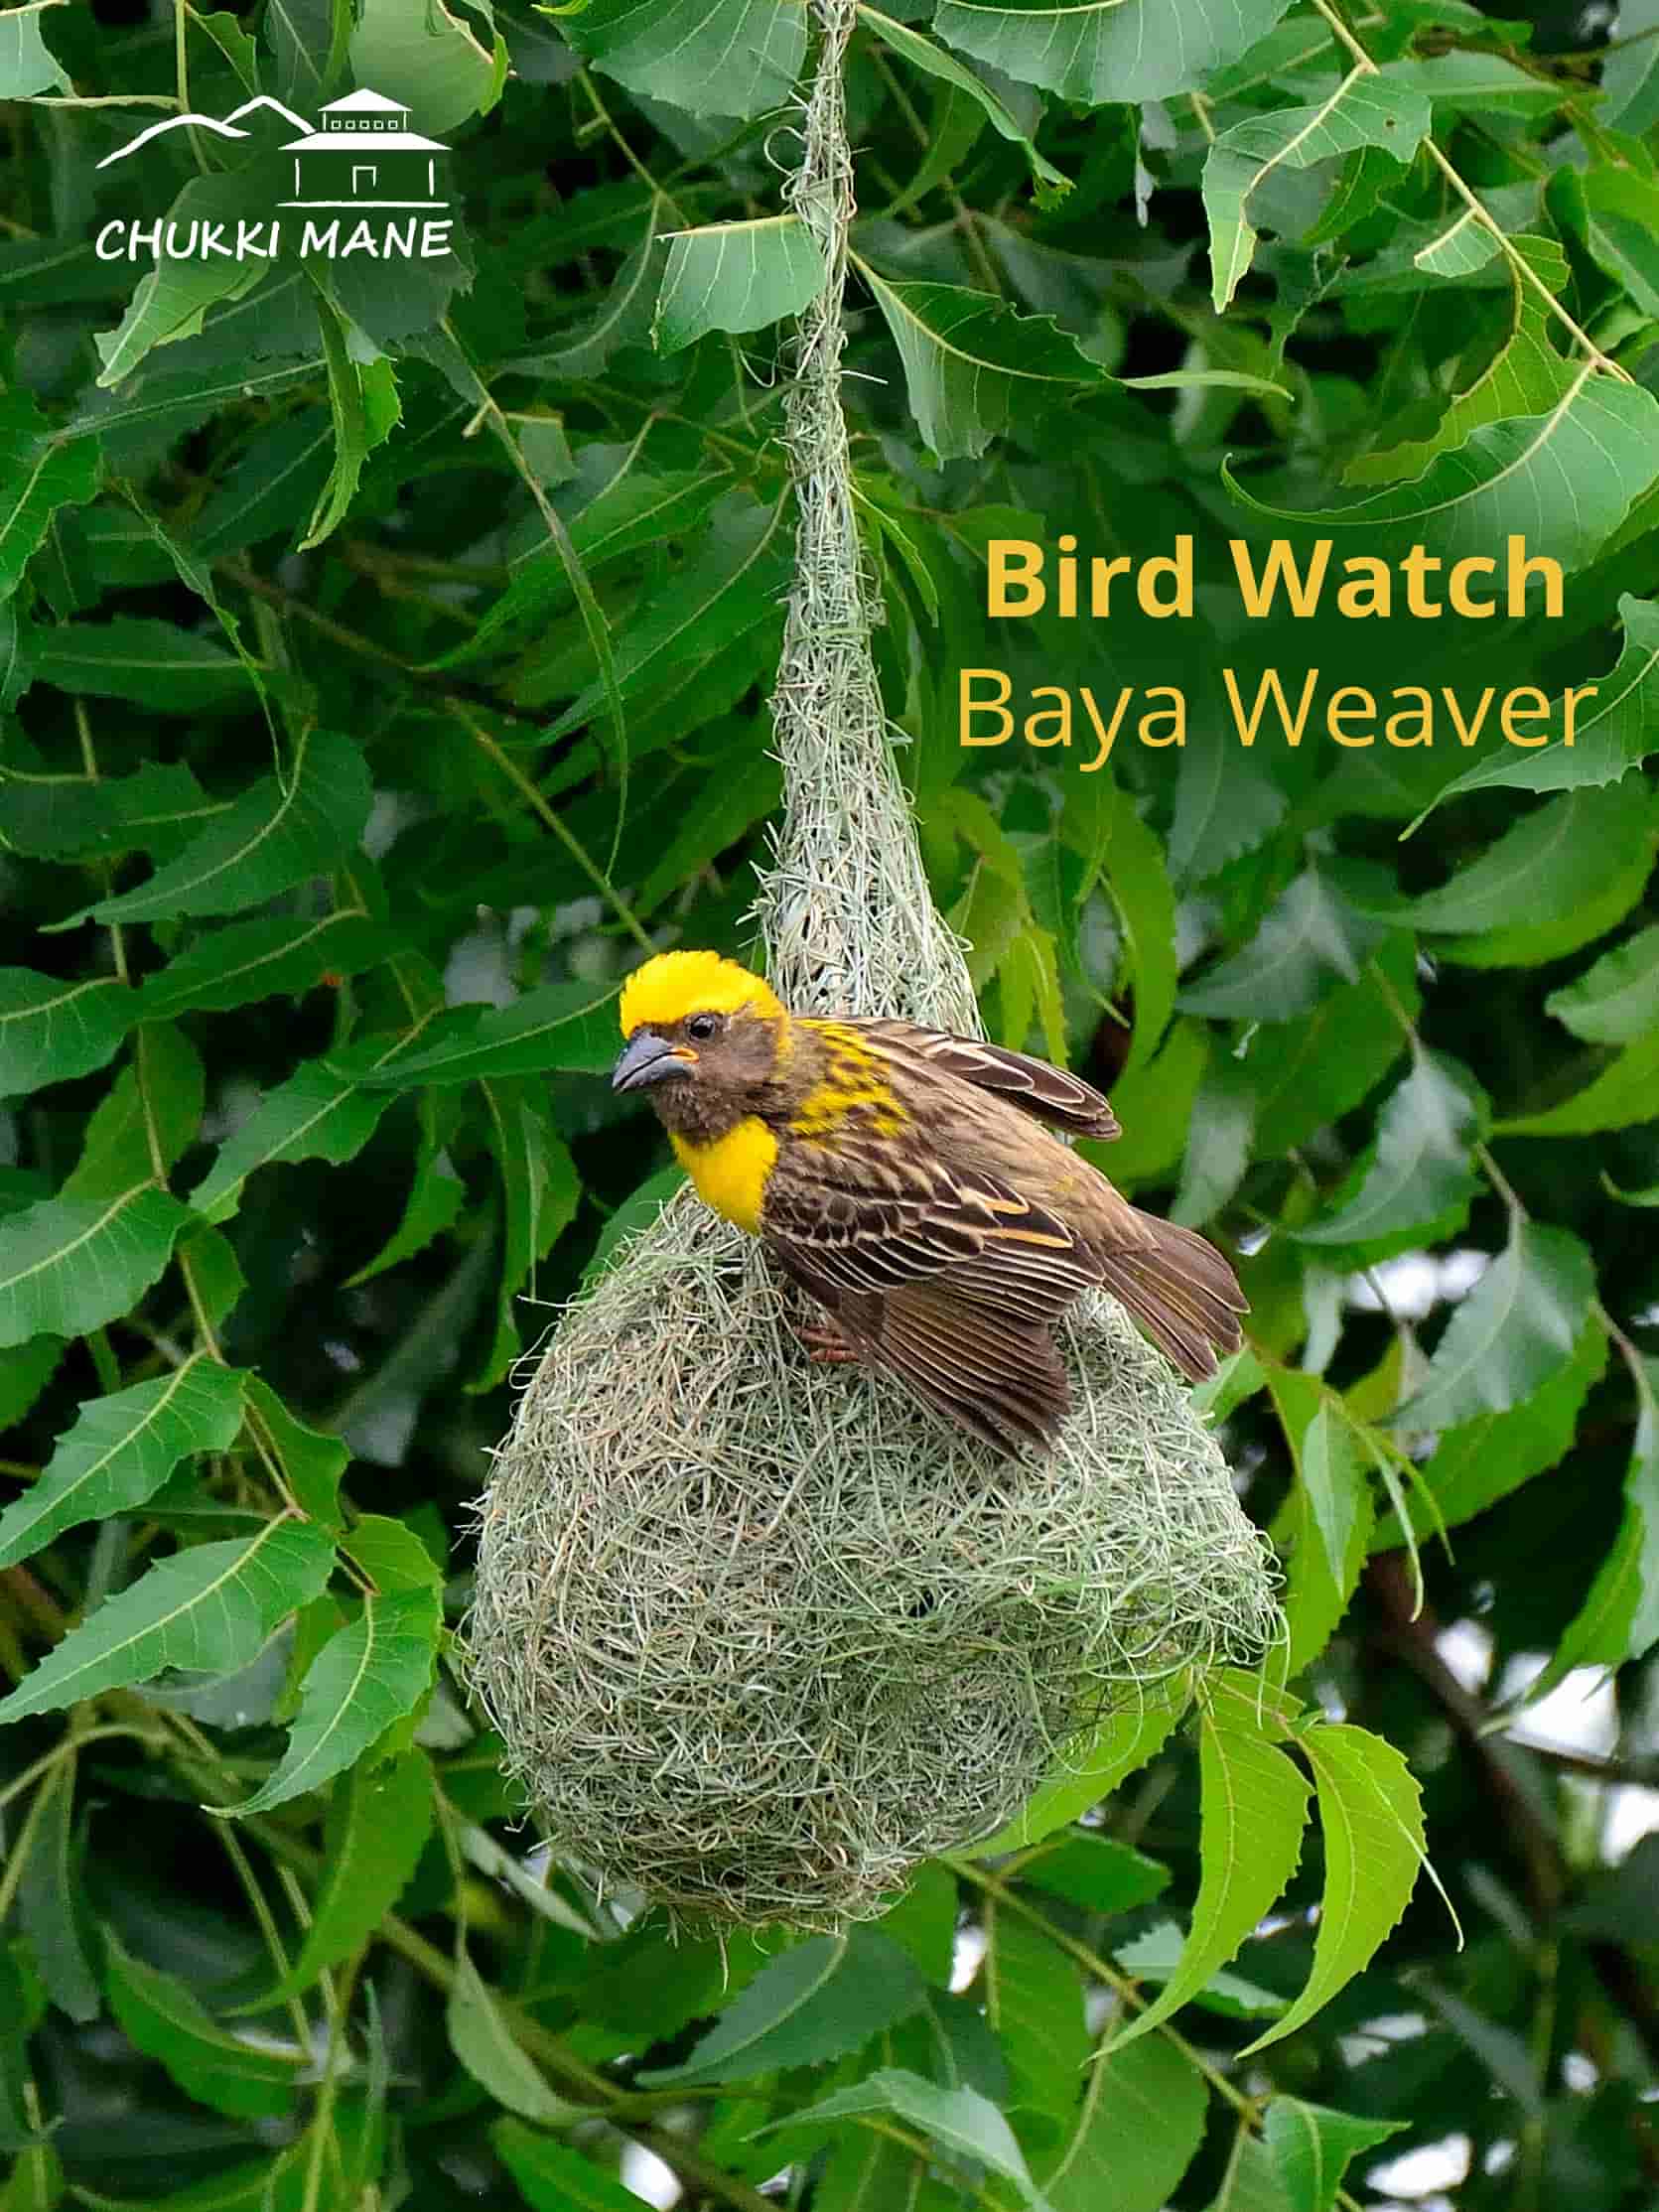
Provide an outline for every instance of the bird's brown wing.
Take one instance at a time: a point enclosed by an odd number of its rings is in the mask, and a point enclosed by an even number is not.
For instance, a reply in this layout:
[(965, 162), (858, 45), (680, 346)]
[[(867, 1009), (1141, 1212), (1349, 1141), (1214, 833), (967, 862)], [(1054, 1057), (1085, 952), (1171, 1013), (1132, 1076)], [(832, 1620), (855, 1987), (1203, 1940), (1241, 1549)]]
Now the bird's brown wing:
[(1117, 1138), (1122, 1132), (1106, 1096), (1073, 1074), (1035, 1057), (974, 1039), (897, 1020), (873, 1019), (846, 1024), (868, 1037), (880, 1050), (919, 1076), (941, 1071), (1008, 1100), (1040, 1121), (1065, 1133), (1103, 1140)]
[(785, 1271), (834, 1313), (855, 1345), (899, 1373), (923, 1398), (1004, 1450), (1023, 1441), (1048, 1442), (1067, 1408), (1066, 1383), (1048, 1326), (1094, 1276), (1068, 1225), (988, 1173), (954, 1169), (938, 1159), (893, 1158), (894, 1147), (786, 1145), (768, 1180), (760, 1230)]

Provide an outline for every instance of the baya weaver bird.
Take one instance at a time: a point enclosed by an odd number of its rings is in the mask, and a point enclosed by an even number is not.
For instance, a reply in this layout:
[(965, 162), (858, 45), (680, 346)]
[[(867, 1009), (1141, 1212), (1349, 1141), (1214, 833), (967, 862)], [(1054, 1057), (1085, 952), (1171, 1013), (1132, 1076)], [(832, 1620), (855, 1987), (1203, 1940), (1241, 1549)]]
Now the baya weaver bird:
[(1139, 1210), (1054, 1132), (1106, 1140), (1121, 1133), (1106, 1097), (1087, 1083), (1035, 1057), (895, 1019), (824, 1020), (790, 1015), (764, 981), (711, 951), (674, 951), (653, 956), (626, 979), (620, 1004), (624, 1046), (612, 1075), (616, 1091), (645, 1090), (700, 1197), (717, 1212), (758, 1237), (785, 1274), (825, 1311), (824, 1324), (802, 1335), (819, 1357), (862, 1359), (898, 1373), (925, 1402), (1003, 1452), (1050, 1443), (1068, 1407), (1067, 1382), (1051, 1326), (1087, 1285), (1111, 1291), (1189, 1380), (1213, 1373), (1216, 1353), (1238, 1349), (1244, 1299), (1229, 1263), (1201, 1236)]

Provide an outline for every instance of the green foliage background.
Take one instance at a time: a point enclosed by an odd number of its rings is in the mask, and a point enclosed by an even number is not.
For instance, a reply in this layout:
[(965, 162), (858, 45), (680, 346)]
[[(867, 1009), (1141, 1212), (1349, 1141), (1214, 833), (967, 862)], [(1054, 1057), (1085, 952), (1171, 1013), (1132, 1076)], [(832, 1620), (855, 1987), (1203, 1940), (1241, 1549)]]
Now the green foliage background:
[[(1653, 2202), (1658, 1925), (1652, 1845), (1608, 1863), (1615, 1785), (1655, 1778), (1659, 1427), (1655, 1422), (1659, 803), (1643, 762), (1659, 746), (1659, 10), (1481, 12), (1459, 0), (1174, 0), (862, 8), (846, 78), (860, 180), (848, 392), (884, 683), (937, 899), (969, 938), (989, 1029), (1107, 1082), (1127, 1134), (1102, 1160), (1120, 1183), (1229, 1245), (1252, 1297), (1251, 1345), (1209, 1394), (1248, 1506), (1282, 1546), (1290, 1643), (1266, 1671), (1106, 1732), (1089, 1772), (981, 1854), (929, 1866), (884, 1922), (840, 1940), (681, 1938), (535, 1854), (450, 1669), (479, 1495), (519, 1350), (665, 1184), (652, 1124), (607, 1090), (617, 981), (648, 942), (747, 947), (745, 914), (778, 787), (765, 711), (791, 544), (778, 405), (785, 326), (820, 274), (777, 190), (812, 26), (791, 0), (597, 0), (558, 16), (485, 0), (265, 0), (236, 13), (71, 1), (0, 13), (11, 168), (0, 256), (0, 2206), (624, 2208), (650, 2148), (693, 2206), (1299, 2212), (1386, 2199), (1386, 2159), (1452, 2137), (1458, 2203), (1620, 2212)], [(100, 172), (140, 123), (272, 94), (308, 115), (353, 80), (393, 94), (444, 137), (465, 235), (442, 261), (170, 265), (99, 259), (90, 239), (110, 216), (268, 214), (238, 148), (198, 128)], [(1323, 531), (1346, 553), (1495, 553), (1516, 532), (1569, 571), (1560, 617), (1242, 621), (1224, 540)], [(1331, 684), (1602, 688), (1574, 745), (1355, 749), (1229, 736), (1224, 683), (1319, 667)], [(1197, 620), (987, 621), (987, 543), (1072, 530), (1085, 556), (1197, 548)], [(1014, 686), (1183, 684), (1196, 709), (1179, 748), (958, 745), (960, 669), (1005, 668)], [(1617, 1732), (1605, 1755), (1529, 1744), (1518, 1659), (1613, 1671)]]

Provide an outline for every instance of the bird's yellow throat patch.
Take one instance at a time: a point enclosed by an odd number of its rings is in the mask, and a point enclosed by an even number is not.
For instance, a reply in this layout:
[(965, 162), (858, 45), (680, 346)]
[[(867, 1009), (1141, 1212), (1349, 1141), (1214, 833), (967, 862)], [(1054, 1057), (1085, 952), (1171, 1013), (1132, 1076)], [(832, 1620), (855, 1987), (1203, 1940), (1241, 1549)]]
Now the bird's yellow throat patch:
[(778, 1154), (777, 1140), (761, 1120), (751, 1115), (719, 1139), (700, 1144), (671, 1132), (671, 1147), (707, 1205), (751, 1234), (759, 1234), (765, 1184)]

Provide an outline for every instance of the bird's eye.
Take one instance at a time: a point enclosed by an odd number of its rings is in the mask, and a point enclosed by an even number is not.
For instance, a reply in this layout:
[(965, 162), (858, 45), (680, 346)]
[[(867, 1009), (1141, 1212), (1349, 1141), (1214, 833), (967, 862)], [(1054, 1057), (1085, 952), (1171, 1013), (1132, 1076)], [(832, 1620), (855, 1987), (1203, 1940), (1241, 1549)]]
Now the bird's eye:
[(695, 1041), (708, 1041), (716, 1036), (720, 1025), (718, 1017), (709, 1013), (692, 1016), (686, 1024), (686, 1031), (689, 1037)]

